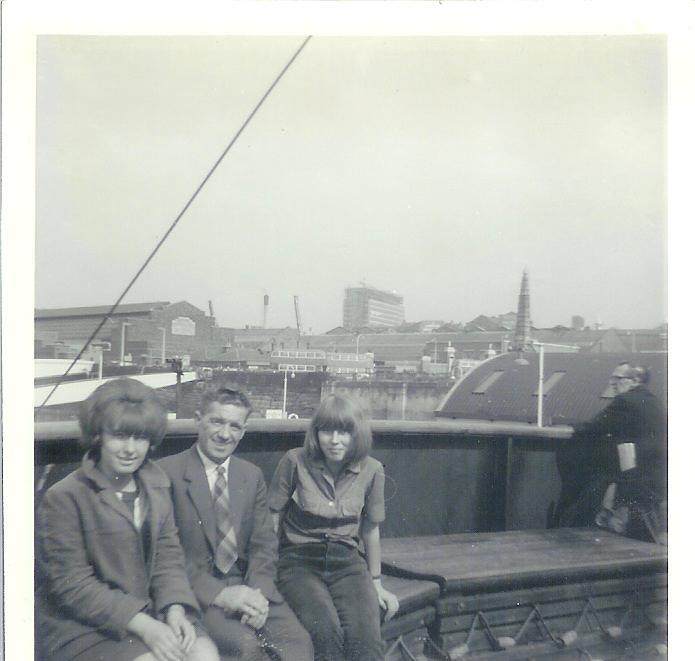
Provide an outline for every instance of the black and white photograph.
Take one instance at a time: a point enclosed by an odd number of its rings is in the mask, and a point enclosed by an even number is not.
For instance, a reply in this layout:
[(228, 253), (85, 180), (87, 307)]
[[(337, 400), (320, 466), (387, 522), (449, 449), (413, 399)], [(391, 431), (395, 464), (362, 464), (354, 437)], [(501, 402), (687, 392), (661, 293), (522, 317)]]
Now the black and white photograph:
[(587, 4), (460, 2), (202, 3), (199, 13), (181, 3), (123, 6), (33, 3), (21, 10), (9, 0), (3, 20), (3, 173), (2, 282), (4, 651), (7, 659), (151, 661), (373, 661), (680, 658), (687, 625), (674, 618), (674, 549), (685, 550), (673, 513), (687, 502), (673, 486), (689, 469), (673, 407), (687, 393), (672, 384), (687, 363), (672, 358), (687, 332), (688, 243), (680, 228), (691, 215), (687, 169), (677, 157), (690, 149), (694, 11), (684, 2), (659, 12), (653, 2), (593, 11)]

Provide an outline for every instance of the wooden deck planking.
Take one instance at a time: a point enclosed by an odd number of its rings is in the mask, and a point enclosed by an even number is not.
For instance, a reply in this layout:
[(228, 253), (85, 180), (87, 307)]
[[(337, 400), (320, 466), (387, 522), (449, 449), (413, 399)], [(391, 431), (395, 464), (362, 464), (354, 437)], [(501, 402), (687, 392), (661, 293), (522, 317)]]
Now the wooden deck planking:
[(477, 591), (486, 586), (495, 587), (533, 582), (554, 582), (580, 577), (619, 575), (633, 571), (652, 571), (666, 566), (666, 550), (658, 545), (633, 540), (614, 534), (588, 528), (490, 533), (475, 533), (425, 538), (397, 539), (385, 539), (383, 545), (383, 561), (387, 572), (435, 580), (448, 590)]
[(382, 576), (382, 583), (385, 588), (395, 594), (399, 601), (399, 616), (424, 607), (433, 604), (440, 594), (440, 590), (439, 586), (436, 582), (428, 581), (398, 578), (391, 576)]
[(430, 625), (435, 621), (436, 615), (435, 610), (433, 606), (429, 606), (422, 609), (395, 618), (388, 622), (382, 624), (381, 629), (382, 639), (386, 640), (396, 638), (400, 635), (404, 635), (413, 631)]

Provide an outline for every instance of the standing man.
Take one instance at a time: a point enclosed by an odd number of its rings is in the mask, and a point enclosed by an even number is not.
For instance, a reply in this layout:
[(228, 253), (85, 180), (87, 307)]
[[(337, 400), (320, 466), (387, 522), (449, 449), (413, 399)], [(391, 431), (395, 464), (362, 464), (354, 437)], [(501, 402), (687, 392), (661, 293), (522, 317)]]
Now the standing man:
[(223, 654), (244, 661), (268, 660), (267, 651), (285, 661), (312, 661), (313, 653), (311, 639), (275, 587), (275, 567), (277, 555), (277, 540), (267, 506), (266, 487), (261, 471), (249, 462), (232, 456), (243, 436), (252, 406), (246, 395), (229, 384), (213, 385), (203, 395), (195, 416), (199, 437), (194, 446), (184, 452), (162, 459), (159, 463), (171, 480), (175, 515), (191, 585), (203, 611), (203, 623)]
[[(647, 508), (664, 501), (666, 489), (666, 426), (664, 412), (660, 401), (646, 386), (649, 380), (649, 373), (643, 366), (634, 366), (626, 362), (617, 365), (609, 380), (614, 396), (613, 400), (589, 422), (576, 426), (572, 437), (564, 449), (558, 453), (558, 464), (563, 484), (558, 510), (558, 525), (578, 526), (593, 524), (597, 513), (604, 507), (639, 505)], [(642, 536), (651, 531), (637, 530), (634, 536)], [(608, 487), (613, 484), (609, 492), (605, 500)]]

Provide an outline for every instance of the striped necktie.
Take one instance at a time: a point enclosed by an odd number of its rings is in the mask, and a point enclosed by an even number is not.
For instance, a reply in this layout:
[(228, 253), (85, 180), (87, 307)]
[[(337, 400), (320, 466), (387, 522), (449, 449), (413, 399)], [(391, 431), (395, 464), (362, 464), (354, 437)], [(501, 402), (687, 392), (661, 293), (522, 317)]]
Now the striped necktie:
[(232, 524), (226, 476), (224, 466), (217, 466), (217, 477), (213, 492), (213, 502), (216, 524), (217, 547), (215, 553), (215, 565), (222, 574), (227, 574), (237, 559), (237, 543), (235, 534)]

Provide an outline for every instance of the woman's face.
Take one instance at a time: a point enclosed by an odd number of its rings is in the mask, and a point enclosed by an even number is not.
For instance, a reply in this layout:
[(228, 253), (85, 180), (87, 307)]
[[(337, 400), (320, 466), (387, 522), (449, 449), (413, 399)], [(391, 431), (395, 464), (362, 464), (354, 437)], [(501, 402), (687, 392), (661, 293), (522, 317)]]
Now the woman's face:
[(118, 432), (114, 433), (104, 432), (101, 436), (101, 456), (99, 462), (99, 467), (108, 477), (129, 477), (139, 469), (145, 459), (151, 442), (148, 438), (140, 437), (127, 433)]
[(352, 443), (352, 437), (350, 433), (346, 431), (336, 430), (318, 430), (318, 440), (320, 448), (327, 462), (338, 464), (344, 461)]

